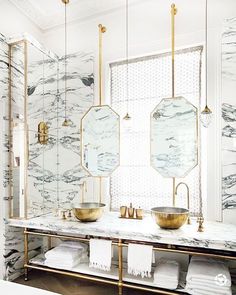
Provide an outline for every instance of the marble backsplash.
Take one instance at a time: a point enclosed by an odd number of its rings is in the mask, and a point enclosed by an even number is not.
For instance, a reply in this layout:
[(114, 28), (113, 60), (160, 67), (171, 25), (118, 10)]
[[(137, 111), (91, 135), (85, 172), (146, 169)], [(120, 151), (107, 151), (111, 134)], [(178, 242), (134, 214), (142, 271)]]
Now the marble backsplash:
[[(31, 38), (27, 37), (29, 50), (28, 63), (28, 115), (29, 137), (29, 155), (28, 186), (29, 214), (36, 215), (58, 207), (68, 208), (72, 202), (80, 195), (80, 184), (87, 176), (86, 172), (80, 166), (80, 119), (93, 103), (94, 96), (93, 89), (94, 82), (93, 73), (93, 56), (89, 54), (79, 53), (72, 54), (67, 57), (68, 68), (67, 83), (67, 93), (68, 115), (72, 125), (68, 127), (61, 127), (64, 117), (65, 97), (64, 82), (65, 78), (64, 69), (64, 58), (58, 58), (51, 52), (47, 52)], [(4, 245), (3, 253), (4, 257), (4, 264), (1, 273), (5, 279), (12, 280), (21, 274), (23, 270), (24, 254), (23, 230), (8, 226), (9, 208), (9, 195), (11, 180), (9, 169), (9, 102), (8, 98), (9, 92), (9, 66), (8, 45), (4, 36), (0, 35), (0, 102), (2, 110), (1, 115), (2, 141), (1, 154), (3, 173), (1, 191), (2, 198), (0, 203), (4, 219), (4, 224), (0, 234), (3, 235)], [(12, 110), (16, 116), (23, 113), (24, 74), (23, 47), (19, 46), (15, 52), (11, 63), (12, 79)], [(37, 141), (37, 124), (44, 119), (49, 126), (49, 143), (41, 146)], [(33, 256), (41, 250), (42, 241), (39, 243), (38, 238), (31, 237), (29, 245), (29, 256)]]
[(236, 102), (235, 98), (236, 84), (236, 18), (226, 19), (224, 25), (224, 29), (222, 37), (222, 188), (223, 210), (223, 220), (226, 221), (230, 220), (234, 213), (233, 213), (232, 209), (236, 209), (236, 159)]

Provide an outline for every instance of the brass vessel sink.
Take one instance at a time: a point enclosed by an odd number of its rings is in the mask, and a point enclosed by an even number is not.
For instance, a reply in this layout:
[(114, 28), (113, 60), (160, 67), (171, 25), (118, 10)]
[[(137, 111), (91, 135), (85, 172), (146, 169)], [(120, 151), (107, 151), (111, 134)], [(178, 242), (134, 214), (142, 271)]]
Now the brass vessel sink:
[(156, 207), (151, 209), (151, 213), (157, 225), (158, 224), (161, 228), (168, 229), (177, 229), (181, 227), (186, 221), (188, 217), (189, 213), (188, 209), (173, 207)]
[(85, 202), (87, 203), (83, 203), (77, 204), (79, 205), (74, 208), (73, 207), (73, 212), (76, 218), (81, 221), (84, 222), (92, 222), (97, 220), (102, 216), (105, 205), (106, 204), (101, 203), (89, 202)]

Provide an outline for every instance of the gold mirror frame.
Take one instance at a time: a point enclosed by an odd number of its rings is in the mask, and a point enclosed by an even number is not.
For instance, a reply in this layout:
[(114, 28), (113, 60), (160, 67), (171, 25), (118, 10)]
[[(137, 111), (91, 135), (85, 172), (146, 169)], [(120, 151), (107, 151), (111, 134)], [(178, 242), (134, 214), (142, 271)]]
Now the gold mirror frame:
[[(80, 147), (81, 153), (81, 165), (85, 171), (87, 171), (90, 176), (95, 177), (109, 177), (120, 165), (120, 118), (119, 114), (114, 111), (109, 105), (96, 105), (98, 106), (93, 106), (89, 108), (87, 112), (85, 113), (81, 119), (80, 129), (81, 141), (81, 149)], [(119, 156), (118, 158), (118, 162), (111, 171), (107, 174), (94, 174), (88, 169), (84, 163), (84, 142), (83, 138), (84, 128), (84, 120), (88, 114), (96, 108), (104, 108), (102, 107), (109, 108), (112, 113), (116, 116), (118, 121), (119, 121), (118, 128), (118, 141), (119, 139), (118, 146), (118, 152)]]
[[(181, 96), (177, 97), (167, 98), (162, 99), (159, 103), (150, 114), (150, 163), (151, 167), (157, 171), (160, 175), (166, 178), (183, 178), (187, 176), (198, 164), (199, 159), (198, 158), (198, 148), (199, 150), (198, 143), (198, 109), (190, 102), (185, 98)], [(153, 156), (158, 154), (154, 154), (152, 144), (153, 146), (153, 140), (154, 140), (152, 135), (155, 131), (152, 127), (152, 120), (154, 120), (154, 113), (155, 113), (159, 110), (159, 106), (163, 104), (165, 101), (174, 103), (174, 102), (179, 99), (185, 100), (186, 104), (190, 104), (195, 111), (195, 120), (194, 124), (195, 126), (195, 130), (194, 134), (195, 134), (194, 154), (195, 154), (194, 158), (194, 162), (192, 166), (191, 166), (185, 171), (180, 175), (175, 175), (163, 173), (161, 173), (160, 169), (154, 165), (153, 160)], [(175, 128), (179, 128), (178, 126)]]

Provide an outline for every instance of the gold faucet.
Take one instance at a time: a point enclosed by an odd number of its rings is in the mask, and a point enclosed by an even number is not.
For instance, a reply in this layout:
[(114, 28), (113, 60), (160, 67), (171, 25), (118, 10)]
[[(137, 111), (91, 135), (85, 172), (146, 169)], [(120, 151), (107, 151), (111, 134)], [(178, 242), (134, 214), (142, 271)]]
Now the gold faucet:
[[(175, 191), (174, 198), (174, 202), (173, 202), (175, 205), (175, 198), (177, 195), (177, 190), (180, 185), (185, 185), (187, 190), (187, 207), (189, 211), (190, 209), (190, 203), (189, 194), (190, 196), (189, 190), (190, 192), (188, 185), (186, 183), (182, 182), (181, 182), (176, 186)], [(188, 216), (187, 223), (190, 224), (191, 224), (190, 218), (188, 214)], [(190, 215), (190, 212), (189, 213)]]

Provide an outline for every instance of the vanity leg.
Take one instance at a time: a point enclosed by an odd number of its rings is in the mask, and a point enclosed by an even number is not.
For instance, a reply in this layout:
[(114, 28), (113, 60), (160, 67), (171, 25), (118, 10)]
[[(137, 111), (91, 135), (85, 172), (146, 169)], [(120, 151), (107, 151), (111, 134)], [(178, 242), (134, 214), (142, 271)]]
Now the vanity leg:
[(122, 249), (122, 241), (123, 240), (119, 239), (118, 246), (118, 253), (119, 269), (119, 278), (118, 287), (119, 291), (118, 294), (121, 295), (122, 295), (123, 291), (123, 260), (122, 262), (123, 257), (121, 256), (123, 256)]
[(28, 264), (28, 233), (25, 232), (27, 232), (27, 228), (25, 228), (24, 233), (24, 277), (25, 281), (28, 281), (28, 269), (26, 265)]

